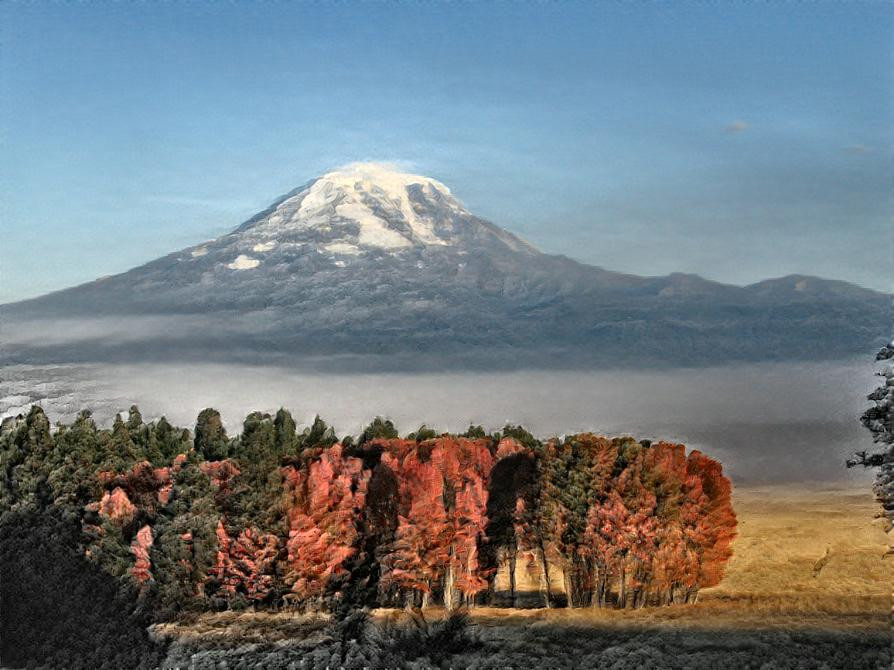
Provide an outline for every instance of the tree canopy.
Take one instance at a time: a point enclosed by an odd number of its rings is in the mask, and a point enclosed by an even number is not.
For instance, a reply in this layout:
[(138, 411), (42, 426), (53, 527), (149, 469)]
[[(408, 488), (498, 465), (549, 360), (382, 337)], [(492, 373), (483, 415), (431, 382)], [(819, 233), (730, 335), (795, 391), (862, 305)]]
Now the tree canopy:
[(160, 621), (187, 611), (291, 606), (336, 610), (349, 602), (386, 605), (443, 603), (448, 609), (496, 600), (496, 572), (508, 565), (512, 603), (515, 597), (517, 566), (540, 576), (542, 605), (638, 607), (692, 601), (700, 588), (716, 584), (722, 576), (736, 528), (730, 484), (718, 462), (683, 445), (581, 433), (541, 440), (519, 425), (491, 433), (473, 425), (464, 435), (441, 434), (425, 425), (402, 439), (391, 421), (377, 416), (356, 438), (339, 436), (318, 416), (303, 431), (288, 411), (248, 414), (239, 433), (229, 437), (217, 410), (202, 409), (193, 431), (173, 426), (163, 417), (147, 424), (136, 406), (106, 429), (98, 427), (88, 412), (54, 429), (39, 406), (4, 425), (0, 437), (0, 518), (16, 526), (29, 515), (48, 508), (76, 527), (79, 557), (136, 599), (137, 607)]

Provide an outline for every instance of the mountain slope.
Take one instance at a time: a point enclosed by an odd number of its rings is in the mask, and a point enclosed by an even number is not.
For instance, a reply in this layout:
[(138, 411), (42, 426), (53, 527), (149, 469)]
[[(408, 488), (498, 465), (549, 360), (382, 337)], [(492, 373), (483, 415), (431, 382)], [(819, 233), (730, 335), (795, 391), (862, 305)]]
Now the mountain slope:
[(371, 164), (357, 164), (326, 174), (289, 193), (227, 235), (169, 255), (125, 273), (2, 308), (5, 361), (162, 357), (279, 357), (291, 360), (319, 356), (377, 354), (415, 364), (526, 365), (692, 365), (734, 360), (821, 359), (870, 351), (890, 334), (890, 297), (842, 282), (795, 275), (739, 288), (684, 274), (648, 278), (613, 272), (543, 253), (512, 234), (470, 213), (441, 182)]

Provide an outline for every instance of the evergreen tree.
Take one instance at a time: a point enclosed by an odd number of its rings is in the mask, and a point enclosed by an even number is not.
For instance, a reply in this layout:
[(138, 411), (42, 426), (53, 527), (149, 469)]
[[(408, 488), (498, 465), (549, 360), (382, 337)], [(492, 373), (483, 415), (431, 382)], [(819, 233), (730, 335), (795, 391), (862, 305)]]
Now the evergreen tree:
[(243, 529), (252, 527), (263, 530), (273, 529), (286, 530), (281, 516), (282, 476), (279, 468), (282, 455), (275, 421), (267, 414), (254, 412), (245, 419), (242, 433), (235, 443), (234, 450), (236, 463), (240, 473), (237, 478), (236, 492), (231, 501), (232, 516), (228, 519), (231, 531), (238, 533)]
[[(466, 431), (459, 436), (474, 439), (482, 439), (488, 436), (485, 431), (481, 425), (470, 425)], [(497, 441), (499, 441), (499, 437), (497, 437)]]
[[(88, 451), (76, 448), (66, 451), (63, 462), (55, 467), (49, 475), (48, 481), (54, 492), (55, 504), (75, 516), (79, 516), (85, 506), (96, 500), (100, 494), (101, 488), (100, 482)], [(64, 435), (72, 432), (67, 430)]]
[(98, 429), (90, 411), (82, 410), (76, 417), (74, 422), (65, 430), (64, 437), (68, 450), (77, 450), (92, 461), (94, 466), (98, 468), (104, 455), (100, 446), (100, 438)]
[(358, 444), (362, 446), (373, 440), (380, 439), (397, 439), (398, 433), (392, 421), (383, 419), (382, 417), (377, 416), (362, 432), (358, 440)]
[(134, 444), (139, 458), (148, 460), (155, 465), (162, 465), (162, 459), (161, 454), (152, 440), (151, 427), (143, 422), (143, 418), (139, 409), (136, 405), (132, 405), (129, 410), (128, 418), (125, 424), (130, 437)]
[(137, 431), (144, 425), (142, 415), (139, 409), (136, 405), (132, 405), (129, 410), (128, 418), (126, 425), (131, 434)]
[(48, 486), (47, 482), (55, 459), (55, 443), (48, 418), (39, 406), (33, 405), (24, 420), (18, 420), (4, 432), (2, 437), (3, 447), (3, 485), (0, 512), (23, 506), (34, 506), (38, 489), (42, 486)]
[(414, 432), (407, 435), (407, 440), (414, 440), (417, 442), (421, 442), (438, 437), (438, 433), (434, 430), (423, 424)]
[(295, 455), (298, 447), (298, 439), (296, 430), (297, 426), (290, 412), (284, 408), (280, 408), (277, 412), (274, 419), (274, 428), (276, 448), (278, 456), (291, 455)]
[(120, 414), (116, 414), (111, 433), (103, 436), (102, 441), (104, 452), (100, 465), (101, 470), (118, 473), (126, 471), (139, 461), (143, 459), (143, 455), (134, 442), (126, 423), (122, 419)]
[(318, 414), (309, 428), (304, 431), (301, 444), (304, 449), (321, 447), (326, 448), (338, 442), (338, 439), (333, 429), (324, 422)]
[(150, 455), (155, 454), (157, 461), (150, 457), (154, 465), (169, 465), (178, 454), (186, 454), (193, 446), (188, 430), (173, 427), (163, 415), (159, 420), (153, 423), (150, 428), (150, 447), (148, 451)]
[(219, 516), (215, 501), (215, 491), (209, 477), (201, 471), (197, 458), (188, 459), (174, 476), (174, 488), (168, 503), (161, 512), (155, 528), (156, 539), (150, 552), (156, 584), (154, 588), (159, 618), (164, 619), (183, 611), (196, 610), (206, 606), (205, 591), (215, 592), (215, 586), (211, 581), (218, 548), (216, 529)]
[[(869, 454), (865, 451), (855, 454), (854, 458), (846, 462), (848, 467), (859, 465), (878, 468), (873, 489), (882, 508), (881, 514), (886, 520), (886, 532), (891, 533), (894, 528), (894, 341), (880, 350), (876, 357), (876, 361), (889, 361), (885, 368), (877, 373), (885, 381), (866, 397), (873, 404), (864, 411), (860, 419), (863, 426), (872, 434), (873, 441), (882, 448), (874, 454)], [(891, 541), (888, 554), (894, 554), (894, 540)]]
[(195, 430), (194, 446), (196, 451), (204, 460), (211, 461), (222, 460), (227, 458), (229, 451), (227, 434), (223, 426), (221, 417), (218, 411), (207, 407), (198, 414)]

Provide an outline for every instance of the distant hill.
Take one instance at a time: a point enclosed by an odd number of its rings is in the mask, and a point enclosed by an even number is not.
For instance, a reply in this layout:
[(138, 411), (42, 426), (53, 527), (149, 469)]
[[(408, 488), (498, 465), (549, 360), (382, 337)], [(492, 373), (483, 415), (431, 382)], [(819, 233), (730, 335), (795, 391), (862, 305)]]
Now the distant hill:
[(3, 346), (0, 359), (7, 363), (40, 361), (192, 359), (385, 362), (402, 366), (676, 366), (764, 360), (821, 360), (872, 352), (891, 336), (891, 296), (843, 282), (797, 275), (768, 280), (740, 288), (685, 274), (645, 277), (613, 272), (542, 252), (507, 231), (470, 213), (443, 184), (427, 177), (400, 173), (375, 164), (355, 164), (322, 176), (290, 192), (225, 236), (165, 256), (130, 271), (34, 299), (0, 307)]

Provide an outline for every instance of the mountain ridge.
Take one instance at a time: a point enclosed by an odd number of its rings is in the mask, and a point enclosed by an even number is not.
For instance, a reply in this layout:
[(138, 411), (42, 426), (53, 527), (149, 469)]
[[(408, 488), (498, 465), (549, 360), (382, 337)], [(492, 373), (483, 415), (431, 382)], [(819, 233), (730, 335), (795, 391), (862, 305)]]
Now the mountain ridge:
[[(737, 287), (685, 273), (648, 277), (613, 271), (542, 252), (512, 233), (470, 213), (440, 181), (374, 164), (351, 164), (294, 188), (229, 233), (164, 256), (127, 271), (25, 301), (0, 306), (6, 328), (1, 356), (8, 361), (93, 355), (119, 350), (145, 357), (163, 341), (166, 351), (225, 357), (238, 352), (298, 359), (319, 356), (397, 355), (486, 361), (490, 351), (495, 359), (550, 360), (591, 365), (711, 364), (731, 360), (825, 359), (870, 351), (890, 337), (890, 295), (844, 282), (794, 274)], [(153, 334), (138, 327), (120, 343), (99, 334), (88, 338), (73, 335), (63, 348), (38, 333), (28, 339), (26, 324), (56, 319), (115, 320), (116, 329), (146, 318), (174, 319), (177, 324)]]

